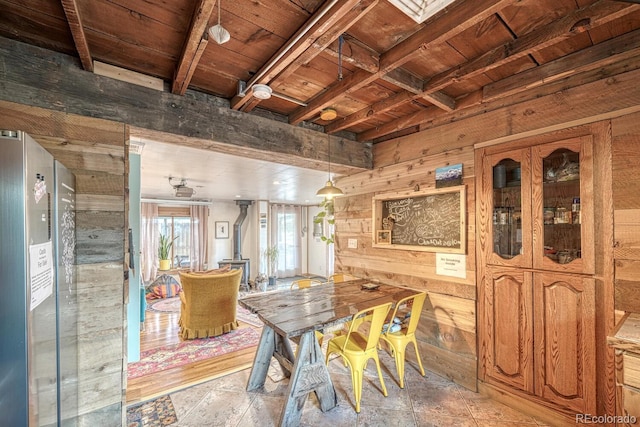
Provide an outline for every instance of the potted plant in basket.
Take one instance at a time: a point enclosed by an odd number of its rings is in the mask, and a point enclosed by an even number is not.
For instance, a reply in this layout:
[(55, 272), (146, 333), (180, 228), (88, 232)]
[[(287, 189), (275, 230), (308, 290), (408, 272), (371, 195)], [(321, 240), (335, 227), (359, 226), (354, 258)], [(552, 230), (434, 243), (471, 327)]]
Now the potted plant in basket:
[(171, 266), (170, 259), (169, 260), (172, 246), (174, 242), (178, 237), (177, 236), (172, 240), (167, 236), (160, 234), (160, 238), (158, 250), (159, 266), (159, 270), (164, 271), (169, 270)]
[(267, 263), (269, 267), (269, 276), (268, 278), (270, 286), (275, 285), (276, 281), (277, 262), (279, 254), (278, 248), (275, 244), (274, 246), (267, 247), (264, 252), (264, 256)]

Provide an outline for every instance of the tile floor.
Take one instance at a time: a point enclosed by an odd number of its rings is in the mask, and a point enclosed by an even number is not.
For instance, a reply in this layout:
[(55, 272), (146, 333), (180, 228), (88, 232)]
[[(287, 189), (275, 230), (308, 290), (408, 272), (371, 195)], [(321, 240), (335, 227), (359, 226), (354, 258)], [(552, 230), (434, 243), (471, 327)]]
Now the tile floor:
[[(385, 351), (380, 352), (383, 374), (389, 395), (385, 398), (380, 391), (374, 362), (370, 361), (365, 375), (360, 414), (355, 413), (350, 374), (339, 358), (330, 362), (329, 369), (338, 397), (338, 406), (324, 413), (320, 410), (314, 395), (310, 394), (302, 413), (301, 426), (458, 426), (508, 426), (512, 427), (523, 426), (535, 427), (543, 424), (502, 404), (476, 394), (430, 372), (423, 378), (413, 366), (408, 364), (404, 389), (400, 389), (397, 383), (393, 359)], [(250, 371), (249, 369), (170, 394), (179, 421), (172, 425), (177, 427), (198, 426), (265, 427), (277, 425), (287, 389), (288, 379), (275, 382), (268, 377), (264, 389), (256, 392), (249, 392), (245, 390)]]

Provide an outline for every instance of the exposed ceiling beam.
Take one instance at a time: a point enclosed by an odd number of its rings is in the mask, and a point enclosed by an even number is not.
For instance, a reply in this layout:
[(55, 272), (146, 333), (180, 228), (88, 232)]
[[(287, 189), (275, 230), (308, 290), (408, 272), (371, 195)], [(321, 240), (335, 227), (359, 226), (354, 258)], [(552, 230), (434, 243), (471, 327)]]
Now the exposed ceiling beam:
[(194, 11), (189, 31), (182, 50), (181, 57), (177, 65), (172, 87), (172, 93), (183, 95), (186, 91), (189, 85), (194, 72), (207, 44), (207, 39), (203, 37), (206, 32), (208, 23), (214, 8), (216, 4), (216, 0), (200, 0)]
[(619, 2), (600, 0), (600, 1), (572, 13), (560, 19), (494, 49), (473, 60), (435, 76), (425, 85), (425, 92), (429, 92), (439, 90), (453, 83), (472, 78), (486, 72), (563, 41), (577, 34), (607, 23), (640, 9), (640, 6)]
[(600, 68), (616, 62), (626, 61), (635, 56), (640, 56), (640, 29), (626, 34), (591, 47), (568, 55), (565, 59), (553, 61), (539, 66), (526, 72), (519, 73), (483, 87), (483, 101), (485, 102), (522, 92), (576, 74)]
[(324, 92), (309, 101), (307, 106), (298, 109), (289, 115), (289, 122), (294, 125), (313, 116), (322, 109), (335, 103), (341, 98), (366, 86), (409, 61), (424, 50), (443, 42), (484, 20), (490, 16), (516, 0), (481, 0), (470, 2), (457, 2), (448, 8), (428, 19), (421, 29), (380, 56), (380, 66), (378, 71), (373, 74), (360, 69), (348, 77), (330, 87)]
[(61, 0), (62, 5), (71, 31), (75, 46), (84, 70), (93, 72), (93, 61), (88, 44), (77, 5), (76, 0)]
[[(324, 7), (318, 10), (294, 36), (280, 49), (272, 57), (255, 75), (247, 84), (249, 90), (255, 84), (269, 84), (280, 74), (289, 69), (291, 73), (301, 65), (296, 62), (301, 55), (328, 31), (336, 38), (343, 32), (343, 28), (339, 31), (335, 31), (336, 24), (356, 6), (362, 1), (360, 0), (345, 0), (339, 1), (335, 5), (329, 4), (329, 10)], [(252, 92), (248, 92), (243, 96), (235, 96), (231, 101), (231, 108), (237, 110), (241, 109), (245, 103), (251, 99)], [(373, 0), (362, 0), (365, 3), (371, 3)], [(332, 42), (327, 40), (326, 44)]]
[(283, 83), (300, 67), (307, 64), (313, 59), (320, 54), (352, 26), (368, 13), (380, 0), (362, 0), (345, 14), (339, 18), (337, 22), (320, 37), (304, 52), (280, 73), (270, 84), (276, 87)]
[(484, 90), (489, 95), (483, 99), (481, 90), (469, 96), (458, 107), (454, 112), (447, 113), (434, 109), (424, 109), (402, 119), (387, 123), (358, 135), (358, 139), (362, 141), (368, 141), (376, 139), (408, 127), (421, 125), (429, 122), (430, 127), (457, 120), (466, 116), (485, 113), (489, 108), (488, 103), (496, 101), (538, 87), (558, 81), (579, 73), (596, 72), (603, 67), (618, 63), (623, 63), (631, 70), (634, 66), (640, 66), (640, 29), (623, 36), (615, 38), (532, 69), (526, 70), (500, 82), (486, 86)]
[[(640, 9), (640, 6), (602, 0), (582, 9), (577, 10), (570, 14), (492, 50), (481, 56), (435, 76), (425, 83), (423, 97), (436, 105), (438, 99), (433, 95), (442, 93), (440, 90), (451, 84), (469, 79), (533, 53), (571, 37), (580, 32), (600, 26)], [(435, 112), (431, 110), (425, 110), (404, 118), (400, 121), (395, 121), (381, 126), (374, 130), (365, 132), (368, 137), (359, 134), (359, 139), (364, 140), (372, 135), (376, 135), (383, 129), (400, 129), (404, 126), (413, 126), (424, 122), (426, 116)], [(343, 129), (350, 122), (348, 117), (344, 122), (329, 125), (327, 132), (333, 132)], [(398, 99), (399, 103), (395, 107), (418, 98), (414, 96), (410, 99)], [(443, 107), (449, 105), (454, 107), (447, 111), (452, 111), (456, 104), (446, 104), (450, 100), (443, 98)]]
[(326, 171), (327, 141), (336, 149), (331, 152), (332, 169), (344, 171), (372, 168), (371, 145), (335, 136), (328, 137), (325, 133), (305, 127), (290, 125), (280, 120), (229, 110), (227, 100), (204, 94), (193, 97), (164, 92), (86, 72), (78, 67), (76, 58), (0, 37), (0, 50), (2, 56), (0, 100), (100, 119), (125, 123), (152, 131), (169, 133), (188, 139), (198, 139), (197, 148), (223, 150), (229, 154), (255, 156), (315, 170)]

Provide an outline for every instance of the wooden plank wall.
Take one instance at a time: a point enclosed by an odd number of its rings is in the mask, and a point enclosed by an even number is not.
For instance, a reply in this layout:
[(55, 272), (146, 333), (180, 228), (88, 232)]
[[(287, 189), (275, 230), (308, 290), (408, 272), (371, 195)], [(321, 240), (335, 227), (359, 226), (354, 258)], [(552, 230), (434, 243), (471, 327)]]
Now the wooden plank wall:
[[(429, 291), (422, 314), (419, 330), (419, 346), (425, 368), (447, 377), (472, 390), (476, 390), (477, 370), (475, 260), (475, 216), (474, 159), (472, 146), (447, 146), (443, 144), (438, 147), (431, 146), (429, 154), (412, 159), (378, 166), (374, 171), (365, 172), (339, 179), (339, 186), (349, 195), (335, 200), (336, 235), (336, 263), (335, 270), (402, 286)], [(467, 230), (466, 279), (436, 275), (435, 253), (378, 248), (373, 248), (371, 240), (372, 216), (372, 197), (380, 193), (435, 188), (435, 168), (458, 163), (463, 163), (463, 182), (466, 186)], [(374, 158), (399, 159), (395, 143), (385, 143), (374, 146)], [(358, 239), (358, 249), (348, 249), (348, 239)], [(424, 141), (415, 140), (413, 149), (418, 150)], [(413, 350), (408, 350), (408, 356), (413, 358)], [(401, 147), (412, 151), (411, 147)]]
[(25, 130), (76, 176), (76, 216), (78, 279), (78, 360), (79, 425), (121, 425), (125, 384), (123, 371), (126, 361), (124, 296), (128, 293), (124, 276), (124, 265), (126, 218), (126, 187), (128, 171), (126, 143), (128, 139), (125, 125), (118, 123), (0, 101), (0, 128)]
[(615, 306), (617, 310), (640, 313), (640, 138), (640, 114), (637, 113), (612, 120), (612, 168), (614, 212), (614, 248), (615, 270)]

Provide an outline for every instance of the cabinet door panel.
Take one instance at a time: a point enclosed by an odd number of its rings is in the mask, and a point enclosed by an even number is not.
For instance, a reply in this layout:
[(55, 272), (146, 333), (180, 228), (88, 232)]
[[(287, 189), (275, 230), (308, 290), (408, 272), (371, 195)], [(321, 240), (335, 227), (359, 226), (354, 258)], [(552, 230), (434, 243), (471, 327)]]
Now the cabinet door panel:
[(595, 269), (594, 258), (593, 198), (593, 179), (592, 136), (585, 136), (532, 147), (531, 161), (532, 177), (533, 257), (533, 267), (537, 269), (565, 272), (593, 274)]
[(480, 226), (481, 248), (485, 260), (488, 264), (515, 267), (532, 267), (532, 237), (530, 201), (531, 186), (530, 149), (518, 149), (487, 156), (482, 159), (483, 165), (483, 173), (481, 185), (482, 196), (477, 201), (479, 208), (477, 212)]
[(581, 413), (595, 413), (595, 286), (594, 279), (553, 273), (534, 273), (535, 359), (536, 373), (535, 384), (536, 394), (550, 401)]
[(485, 375), (493, 382), (504, 383), (526, 391), (533, 392), (533, 344), (532, 303), (531, 299), (532, 291), (532, 284), (531, 273), (509, 269), (490, 269), (486, 288), (484, 305), (485, 309), (485, 358), (486, 362)]

